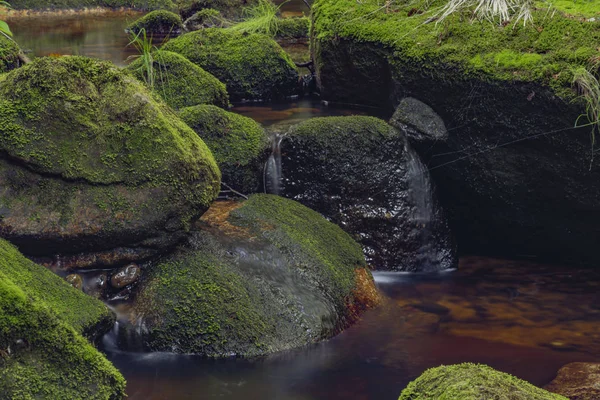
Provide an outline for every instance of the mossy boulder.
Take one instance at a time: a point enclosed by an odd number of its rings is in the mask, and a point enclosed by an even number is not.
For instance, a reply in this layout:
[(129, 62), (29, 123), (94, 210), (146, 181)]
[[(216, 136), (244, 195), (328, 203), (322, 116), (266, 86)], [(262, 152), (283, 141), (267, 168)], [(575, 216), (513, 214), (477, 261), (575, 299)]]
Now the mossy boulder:
[(105, 305), (75, 289), (53, 273), (27, 259), (14, 247), (0, 238), (0, 390), (3, 398), (16, 399), (50, 398), (55, 399), (118, 399), (125, 397), (125, 381), (119, 372), (86, 339), (95, 339), (110, 328), (114, 322), (114, 316)]
[[(389, 12), (374, 12), (381, 6), (374, 0), (357, 3), (350, 0), (317, 0), (313, 5), (312, 48), (323, 99), (382, 107), (391, 113), (400, 102), (409, 97), (424, 103), (440, 117), (448, 132), (447, 138), (428, 144), (413, 143), (431, 171), (462, 252), (531, 258), (574, 264), (597, 265), (600, 260), (595, 238), (600, 235), (600, 161), (590, 139), (591, 126), (574, 128), (575, 124), (587, 124), (586, 109), (572, 83), (574, 70), (588, 65), (599, 56), (600, 24), (584, 18), (572, 18), (579, 11), (589, 17), (592, 10), (600, 11), (599, 2), (567, 2), (574, 7), (567, 16), (559, 10), (549, 13), (542, 8), (533, 11), (533, 24), (509, 24), (504, 27), (484, 21), (471, 21), (470, 15), (456, 15), (439, 24), (425, 23), (432, 15), (422, 2), (393, 5)], [(433, 9), (442, 2), (433, 2)]]
[[(154, 91), (169, 105), (175, 109), (202, 104), (211, 104), (225, 108), (229, 106), (229, 99), (225, 85), (211, 74), (191, 62), (180, 54), (159, 50), (153, 54)], [(147, 73), (141, 59), (137, 59), (128, 66), (137, 78), (143, 81), (147, 81)]]
[(263, 128), (256, 122), (250, 118), (235, 114), (210, 105), (202, 105), (183, 109), (179, 113), (180, 118), (197, 133), (211, 150), (222, 172), (222, 180), (232, 188), (243, 193), (253, 193), (258, 192), (263, 172), (263, 167), (266, 160), (269, 141)]
[(202, 218), (188, 246), (151, 268), (134, 305), (137, 323), (144, 327), (144, 339), (148, 348), (153, 350), (200, 354), (209, 357), (256, 356), (301, 346), (331, 337), (356, 319), (362, 309), (377, 304), (380, 298), (359, 247), (347, 234), (315, 212), (293, 201), (270, 195), (253, 195), (245, 202), (216, 202)]
[(278, 20), (277, 29), (277, 39), (307, 39), (309, 34), (310, 24), (310, 19), (307, 17), (292, 17), (288, 18), (282, 18)]
[(136, 35), (145, 30), (147, 36), (149, 37), (153, 35), (170, 35), (175, 36), (181, 33), (183, 29), (183, 25), (181, 17), (179, 15), (167, 10), (155, 10), (138, 19), (127, 26), (126, 30)]
[(0, 159), (0, 230), (3, 236), (18, 245), (24, 253), (34, 256), (68, 255), (116, 249), (131, 258), (131, 251), (154, 252), (174, 244), (196, 218), (206, 210), (220, 190), (220, 173), (210, 151), (198, 136), (165, 104), (155, 99), (140, 82), (128, 73), (110, 63), (79, 57), (41, 58), (3, 76), (0, 83), (0, 145), (3, 155)]
[(7, 72), (20, 66), (21, 64), (20, 55), (19, 57), (21, 51), (18, 45), (12, 40), (0, 34), (0, 73)]
[(197, 65), (211, 73), (226, 84), (231, 99), (235, 101), (244, 100), (260, 100), (280, 99), (295, 94), (298, 86), (298, 74), (294, 63), (281, 47), (270, 37), (260, 34), (246, 34), (228, 29), (209, 28), (188, 33), (168, 42), (162, 49), (181, 54)]
[(185, 19), (189, 18), (194, 14), (205, 9), (213, 9), (219, 11), (225, 18), (232, 19), (240, 19), (244, 12), (244, 8), (258, 4), (258, 0), (175, 0), (180, 13)]
[(427, 170), (407, 142), (405, 134), (379, 119), (371, 117), (354, 116), (350, 117), (331, 117), (310, 119), (291, 128), (281, 138), (281, 173), (283, 177), (281, 193), (321, 213), (350, 233), (363, 245), (367, 257), (372, 266), (379, 269), (412, 270), (438, 270), (453, 267), (456, 261), (454, 248), (447, 223), (441, 209), (437, 204)]
[(117, 9), (121, 8), (134, 9), (143, 11), (160, 10), (167, 10), (174, 11), (178, 10), (172, 0), (143, 0), (132, 2), (128, 0), (15, 0), (10, 2), (12, 8), (17, 9), (51, 10), (64, 9), (79, 9), (103, 7)]
[(225, 28), (229, 27), (235, 23), (223, 17), (219, 11), (211, 8), (207, 8), (202, 10), (195, 13), (190, 17), (184, 21), (184, 29), (189, 32), (207, 28)]
[(456, 399), (465, 400), (493, 399), (528, 400), (567, 400), (562, 396), (551, 393), (506, 373), (500, 372), (488, 366), (479, 364), (464, 363), (450, 366), (442, 366), (425, 371), (420, 377), (410, 383), (401, 393), (399, 400), (427, 400), (431, 399), (444, 400), (452, 400)]

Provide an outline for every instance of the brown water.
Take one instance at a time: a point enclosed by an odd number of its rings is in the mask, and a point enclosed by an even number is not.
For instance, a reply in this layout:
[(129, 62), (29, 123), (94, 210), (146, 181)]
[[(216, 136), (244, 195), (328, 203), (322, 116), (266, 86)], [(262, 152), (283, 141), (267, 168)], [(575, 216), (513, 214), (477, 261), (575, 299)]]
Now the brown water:
[(463, 257), (458, 270), (426, 275), (399, 273), (374, 272), (378, 286), (387, 297), (384, 307), (367, 312), (359, 322), (331, 340), (305, 348), (252, 361), (246, 360), (211, 361), (192, 356), (108, 352), (108, 357), (123, 373), (127, 379), (129, 399), (275, 399), (279, 400), (358, 399), (395, 400), (408, 382), (430, 367), (469, 361), (484, 363), (541, 386), (549, 382), (562, 365), (576, 361), (597, 361), (600, 357), (600, 306), (599, 297), (600, 273), (595, 270), (582, 270), (476, 257)]

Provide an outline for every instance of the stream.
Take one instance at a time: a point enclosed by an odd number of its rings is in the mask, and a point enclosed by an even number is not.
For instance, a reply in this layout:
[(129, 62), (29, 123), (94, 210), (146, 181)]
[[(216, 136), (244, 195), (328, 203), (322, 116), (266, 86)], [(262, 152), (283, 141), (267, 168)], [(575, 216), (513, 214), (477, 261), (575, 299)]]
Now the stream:
[[(427, 368), (468, 361), (484, 363), (540, 386), (552, 380), (560, 367), (573, 361), (597, 361), (600, 356), (600, 333), (596, 330), (600, 319), (600, 271), (466, 256), (461, 258), (458, 270), (429, 274), (374, 272), (376, 283), (386, 298), (382, 307), (366, 312), (356, 324), (330, 340), (304, 348), (254, 360), (208, 360), (194, 356), (154, 353), (122, 352), (109, 345), (101, 349), (127, 379), (129, 399), (274, 399), (281, 400), (354, 399), (395, 400), (403, 388)], [(123, 30), (126, 24), (138, 17), (140, 13), (118, 12), (82, 15), (65, 13), (55, 17), (31, 16), (8, 20), (17, 42), (33, 56), (57, 54), (76, 54), (105, 59), (122, 66), (136, 51), (126, 45), (129, 40)], [(329, 107), (316, 100), (304, 99), (291, 103), (275, 105), (237, 105), (231, 111), (251, 117), (265, 125), (289, 124), (319, 116), (361, 114), (378, 115), (378, 111)], [(304, 5), (302, 1), (291, 1), (283, 6), (283, 12), (298, 14)]]

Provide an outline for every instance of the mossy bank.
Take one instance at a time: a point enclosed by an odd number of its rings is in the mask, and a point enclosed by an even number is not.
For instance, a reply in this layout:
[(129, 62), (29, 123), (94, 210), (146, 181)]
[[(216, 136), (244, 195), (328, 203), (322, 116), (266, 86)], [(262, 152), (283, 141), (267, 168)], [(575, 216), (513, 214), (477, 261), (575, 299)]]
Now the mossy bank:
[(135, 302), (136, 315), (147, 329), (145, 340), (149, 349), (199, 354), (210, 357), (254, 356), (306, 345), (332, 336), (353, 321), (364, 308), (378, 304), (379, 297), (359, 247), (348, 235), (316, 213), (295, 202), (271, 195), (254, 195), (244, 202), (216, 202), (202, 218), (188, 246), (152, 268)]
[(125, 382), (121, 374), (87, 341), (96, 339), (108, 330), (114, 322), (114, 315), (102, 303), (83, 294), (51, 272), (27, 259), (14, 247), (0, 238), (0, 391), (3, 399), (124, 399)]
[(109, 63), (80, 57), (40, 58), (29, 64), (2, 76), (0, 80), (0, 146), (4, 152), (0, 160), (0, 201), (2, 213), (0, 228), (4, 237), (14, 242), (30, 255), (70, 254), (87, 251), (99, 251), (134, 245), (156, 250), (173, 243), (208, 206), (217, 195), (220, 188), (220, 173), (210, 151), (198, 136), (165, 104), (156, 98), (133, 76)]
[[(600, 234), (600, 185), (600, 165), (598, 157), (592, 158), (591, 125), (574, 129), (575, 123), (587, 124), (585, 105), (572, 83), (574, 69), (589, 66), (599, 55), (600, 23), (540, 9), (533, 12), (533, 23), (499, 26), (488, 21), (472, 21), (469, 15), (455, 15), (438, 24), (428, 20), (441, 2), (436, 1), (428, 8), (420, 1), (405, 5), (393, 5), (388, 11), (374, 0), (357, 3), (350, 0), (317, 0), (313, 5), (312, 48), (323, 98), (331, 101), (378, 106), (390, 112), (407, 97), (414, 98), (439, 116), (448, 132), (447, 138), (427, 144), (415, 144), (438, 186), (441, 203), (445, 204), (462, 252), (492, 254), (514, 257), (528, 256), (547, 260), (596, 265), (600, 258), (592, 238)], [(575, 3), (600, 9), (590, 2)]]

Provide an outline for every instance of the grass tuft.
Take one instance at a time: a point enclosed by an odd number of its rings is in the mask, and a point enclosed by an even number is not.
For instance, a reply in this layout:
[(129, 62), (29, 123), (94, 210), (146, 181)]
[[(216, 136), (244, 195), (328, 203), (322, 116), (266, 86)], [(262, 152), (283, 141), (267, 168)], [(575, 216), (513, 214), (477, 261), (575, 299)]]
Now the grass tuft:
[(280, 19), (278, 15), (280, 8), (285, 2), (277, 6), (270, 0), (259, 0), (258, 4), (245, 10), (245, 16), (244, 21), (231, 27), (232, 30), (247, 33), (261, 33), (269, 36), (274, 37), (280, 32)]

